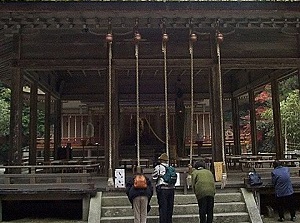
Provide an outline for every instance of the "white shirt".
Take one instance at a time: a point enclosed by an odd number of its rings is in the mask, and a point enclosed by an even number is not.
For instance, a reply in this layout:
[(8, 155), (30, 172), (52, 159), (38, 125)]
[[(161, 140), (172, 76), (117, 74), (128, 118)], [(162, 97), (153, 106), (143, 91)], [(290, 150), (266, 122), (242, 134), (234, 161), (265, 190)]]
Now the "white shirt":
[(163, 178), (161, 177), (165, 174), (166, 170), (166, 167), (170, 166), (166, 163), (162, 162), (161, 164), (155, 166), (152, 176), (152, 178), (155, 182), (156, 180), (156, 186), (164, 184), (162, 185), (168, 185), (168, 183), (164, 182)]

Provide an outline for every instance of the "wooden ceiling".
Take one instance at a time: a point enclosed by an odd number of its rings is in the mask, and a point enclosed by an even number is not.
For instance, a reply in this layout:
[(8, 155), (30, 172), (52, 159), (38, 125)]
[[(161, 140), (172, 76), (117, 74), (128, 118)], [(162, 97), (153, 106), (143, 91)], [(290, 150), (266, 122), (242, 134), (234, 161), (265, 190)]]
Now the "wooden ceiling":
[[(106, 96), (105, 91), (107, 83), (108, 65), (108, 49), (105, 37), (109, 31), (113, 34), (112, 68), (116, 75), (118, 83), (117, 88), (121, 104), (134, 103), (136, 96), (136, 65), (134, 33), (139, 32), (143, 38), (139, 43), (138, 60), (138, 68), (141, 102), (145, 104), (161, 104), (164, 99), (164, 56), (162, 52), (162, 36), (164, 32), (168, 34), (166, 71), (168, 78), (168, 91), (171, 102), (175, 98), (176, 86), (180, 85), (183, 89), (185, 100), (189, 100), (191, 89), (191, 56), (189, 46), (189, 36), (191, 32), (197, 34), (197, 40), (193, 45), (194, 100), (201, 102), (203, 98), (209, 98), (209, 75), (211, 67), (216, 64), (216, 51), (215, 36), (217, 30), (225, 36), (221, 48), (221, 62), (224, 96), (229, 96), (242, 94), (251, 88), (267, 82), (272, 78), (277, 78), (297, 72), (300, 65), (299, 31), (300, 21), (300, 3), (296, 2), (117, 2), (29, 3), (11, 3), (1, 3), (0, 12), (0, 79), (9, 85), (13, 67), (20, 67), (28, 79), (38, 80), (45, 89), (51, 91), (63, 100), (80, 100), (84, 103), (92, 105), (103, 104)], [(20, 42), (20, 55), (14, 52), (15, 40)]]

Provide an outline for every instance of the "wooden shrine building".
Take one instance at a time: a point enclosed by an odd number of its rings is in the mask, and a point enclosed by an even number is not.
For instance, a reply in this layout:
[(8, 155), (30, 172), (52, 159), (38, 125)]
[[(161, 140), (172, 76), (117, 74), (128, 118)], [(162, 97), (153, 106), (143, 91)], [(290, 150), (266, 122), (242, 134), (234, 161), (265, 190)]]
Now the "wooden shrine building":
[[(245, 94), (249, 95), (251, 132), (252, 138), (256, 140), (254, 93), (257, 88), (267, 84), (271, 85), (275, 143), (274, 149), (278, 158), (283, 158), (283, 144), (278, 85), (279, 81), (291, 75), (299, 76), (300, 56), (299, 34), (300, 30), (300, 4), (296, 1), (244, 1), (103, 1), (55, 2), (0, 2), (0, 80), (11, 88), (10, 153), (9, 163), (21, 164), (22, 130), (22, 107), (25, 100), (30, 107), (29, 164), (36, 164), (37, 150), (37, 129), (38, 109), (42, 101), (45, 114), (45, 130), (43, 148), (44, 160), (49, 160), (53, 149), (62, 145), (63, 134), (73, 129), (75, 134), (69, 136), (82, 140), (97, 136), (97, 141), (104, 149), (105, 165), (108, 176), (116, 166), (126, 150), (126, 145), (130, 144), (139, 160), (145, 155), (153, 155), (156, 151), (150, 150), (143, 153), (139, 150), (146, 145), (155, 146), (169, 153), (170, 157), (192, 155), (184, 152), (186, 143), (192, 147), (198, 136), (207, 134), (211, 140), (211, 150), (213, 161), (224, 161), (225, 151), (225, 135), (224, 118), (225, 100), (230, 101), (225, 106), (232, 111), (233, 155), (241, 152), (238, 104), (239, 98)], [(86, 113), (86, 119), (78, 119), (72, 127), (70, 119), (63, 120), (64, 112), (68, 111), (63, 105), (72, 100), (80, 103), (76, 106), (78, 114)], [(210, 115), (200, 125), (196, 118), (200, 111)], [(253, 154), (258, 153), (256, 141), (252, 139), (251, 148)], [(203, 133), (209, 124), (209, 133)], [(24, 93), (24, 87), (30, 88), (28, 92)], [(98, 119), (90, 118), (89, 113)]]

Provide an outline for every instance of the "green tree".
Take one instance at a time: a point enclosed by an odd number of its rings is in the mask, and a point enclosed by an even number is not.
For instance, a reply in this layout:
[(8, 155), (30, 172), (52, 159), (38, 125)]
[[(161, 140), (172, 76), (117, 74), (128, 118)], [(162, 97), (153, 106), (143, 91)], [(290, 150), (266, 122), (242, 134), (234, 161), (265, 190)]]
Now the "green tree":
[[(0, 162), (2, 162), (7, 159), (7, 153), (9, 146), (8, 142), (8, 138), (10, 131), (10, 110), (11, 94), (11, 90), (0, 83), (0, 124)], [(22, 145), (23, 147), (28, 146), (29, 133), (30, 115), (30, 107), (26, 104), (24, 102), (22, 113), (22, 128), (23, 140)], [(44, 111), (40, 110), (38, 112), (37, 136), (38, 137), (43, 137), (44, 135)]]
[(300, 124), (299, 120), (300, 116), (300, 105), (299, 90), (294, 90), (290, 92), (285, 100), (281, 101), (281, 112), (282, 124), (286, 129), (286, 135), (288, 142), (293, 142), (299, 144), (300, 142)]
[[(287, 95), (285, 99), (280, 102), (281, 117), (283, 134), (285, 129), (287, 140), (288, 142), (292, 142), (298, 144), (300, 143), (300, 124), (299, 120), (300, 116), (300, 105), (299, 90), (298, 89), (294, 90), (293, 90), (286, 94)], [(273, 118), (273, 113), (272, 109), (269, 108), (260, 115), (266, 120), (272, 120)], [(274, 137), (274, 128), (268, 128), (267, 135), (270, 139)]]
[(9, 135), (10, 115), (10, 89), (6, 88), (2, 88), (0, 91), (0, 115), (1, 113), (0, 120), (0, 136), (5, 136)]

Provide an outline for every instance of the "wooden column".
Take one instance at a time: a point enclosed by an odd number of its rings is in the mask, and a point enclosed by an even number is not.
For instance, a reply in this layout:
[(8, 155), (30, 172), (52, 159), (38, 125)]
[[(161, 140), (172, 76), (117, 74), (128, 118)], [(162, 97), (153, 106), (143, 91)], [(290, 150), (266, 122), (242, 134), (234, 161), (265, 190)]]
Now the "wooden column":
[(215, 121), (214, 120), (215, 117), (214, 112), (214, 106), (215, 106), (213, 102), (214, 101), (214, 97), (213, 78), (212, 69), (209, 75), (209, 84), (210, 102), (210, 114), (211, 120), (210, 118), (211, 133), (211, 137), (212, 155), (214, 161), (215, 159), (215, 153), (216, 155), (215, 147), (216, 149), (215, 140), (215, 134), (216, 136), (214, 125)]
[(160, 137), (158, 138), (162, 138), (162, 124), (160, 112), (158, 109), (157, 112), (156, 110), (154, 117), (155, 115), (155, 130), (156, 134)]
[(252, 154), (258, 154), (257, 145), (257, 133), (256, 128), (257, 130), (256, 123), (256, 119), (255, 102), (255, 98), (254, 91), (252, 90), (247, 94), (249, 94), (250, 112), (250, 117), (251, 135), (251, 140), (252, 150)]
[(272, 102), (273, 110), (274, 131), (275, 144), (276, 152), (276, 158), (279, 159), (284, 159), (284, 141), (282, 136), (281, 127), (281, 122), (280, 107), (279, 92), (278, 85), (278, 81), (275, 79), (271, 81)]
[(119, 107), (118, 88), (118, 80), (116, 74), (115, 69), (113, 69), (112, 76), (112, 121), (112, 139), (113, 157), (112, 155), (113, 161), (113, 167), (117, 167), (119, 166), (118, 162), (119, 156), (119, 112)]
[(36, 161), (37, 143), (37, 112), (38, 94), (38, 90), (37, 83), (35, 82), (33, 82), (30, 87), (30, 124), (29, 135), (30, 139), (29, 150), (29, 165), (36, 165)]
[(54, 158), (57, 159), (57, 150), (59, 146), (61, 146), (62, 128), (62, 107), (61, 100), (56, 98), (54, 106), (55, 114), (54, 131)]
[[(175, 101), (175, 132), (176, 142), (177, 152), (178, 156), (183, 157), (186, 155), (185, 144), (185, 120), (186, 120), (190, 121), (190, 117), (187, 117), (187, 113), (190, 116), (190, 109), (189, 112), (186, 111), (184, 102), (182, 86), (181, 79), (177, 77), (177, 81), (175, 85), (176, 92), (175, 93), (176, 96)], [(191, 127), (187, 127), (188, 130)]]
[(44, 123), (45, 127), (44, 142), (44, 161), (50, 161), (50, 122), (51, 104), (51, 96), (49, 92), (46, 92), (45, 95), (45, 119)]
[(215, 151), (214, 158), (214, 162), (219, 162), (223, 161), (223, 152), (225, 147), (224, 136), (223, 114), (223, 106), (222, 102), (223, 100), (222, 93), (222, 89), (221, 74), (217, 65), (215, 65), (212, 69), (212, 75), (213, 98), (212, 102), (213, 106), (212, 114), (213, 120), (212, 126), (213, 130), (212, 133), (212, 137), (214, 142), (214, 146), (213, 150)]
[(233, 153), (236, 155), (241, 154), (240, 136), (240, 124), (239, 113), (238, 98), (236, 97), (232, 97), (232, 101), (231, 99), (232, 105), (232, 117), (233, 129), (234, 145), (234, 149)]
[(298, 85), (299, 95), (300, 93), (300, 67), (298, 67), (298, 71), (297, 75), (298, 79)]
[(210, 40), (211, 40), (211, 55), (213, 59), (214, 64), (211, 68), (210, 81), (210, 101), (212, 122), (212, 136), (213, 144), (212, 142), (213, 158), (213, 162), (220, 162), (225, 161), (225, 146), (224, 126), (223, 119), (223, 90), (221, 68), (221, 60), (220, 45), (223, 39), (218, 37), (218, 32), (212, 32)]
[[(9, 160), (9, 164), (21, 164), (22, 160), (21, 161), (22, 155), (21, 151), (22, 143), (22, 120), (23, 98), (23, 76), (20, 68), (12, 68), (11, 85), (11, 99), (10, 122), (10, 141)], [(20, 36), (16, 34), (13, 38), (14, 56), (15, 59), (20, 59)]]

